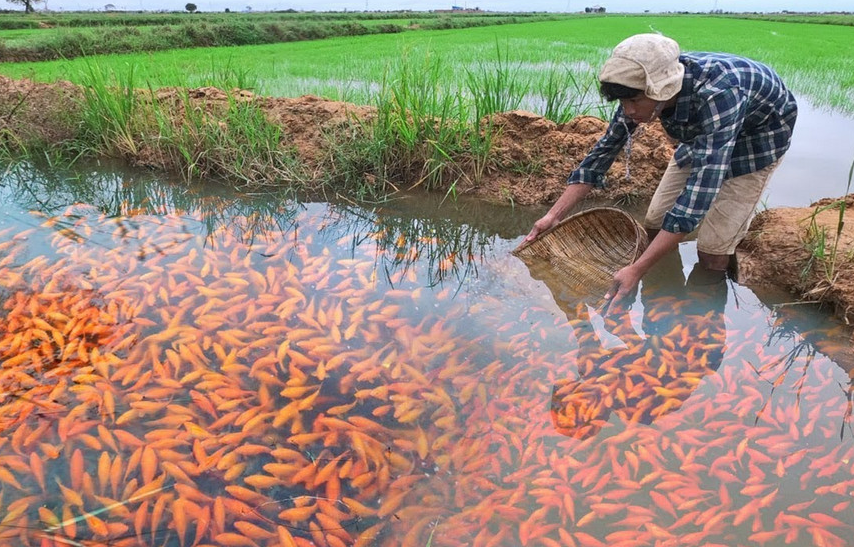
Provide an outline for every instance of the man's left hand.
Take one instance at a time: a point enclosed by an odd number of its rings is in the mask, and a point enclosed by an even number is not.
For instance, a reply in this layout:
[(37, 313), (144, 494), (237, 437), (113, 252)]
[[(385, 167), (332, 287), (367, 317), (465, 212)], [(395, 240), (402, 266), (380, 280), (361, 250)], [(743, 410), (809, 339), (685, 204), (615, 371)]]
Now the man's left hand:
[(621, 302), (637, 290), (642, 274), (634, 265), (630, 265), (619, 270), (614, 274), (611, 288), (605, 296), (606, 301), (608, 302), (605, 314), (607, 315), (616, 310), (621, 306)]

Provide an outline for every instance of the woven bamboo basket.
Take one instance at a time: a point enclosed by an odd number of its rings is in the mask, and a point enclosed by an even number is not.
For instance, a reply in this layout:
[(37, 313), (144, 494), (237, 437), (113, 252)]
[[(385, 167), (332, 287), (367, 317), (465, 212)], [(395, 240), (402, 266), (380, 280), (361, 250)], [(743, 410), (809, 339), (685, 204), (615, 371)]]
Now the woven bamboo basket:
[(614, 274), (620, 269), (634, 262), (641, 255), (648, 245), (646, 230), (629, 214), (619, 209), (610, 207), (597, 207), (580, 212), (565, 219), (530, 242), (524, 242), (512, 252), (530, 267), (547, 263), (559, 274), (562, 287), (578, 295), (595, 293), (608, 288)]

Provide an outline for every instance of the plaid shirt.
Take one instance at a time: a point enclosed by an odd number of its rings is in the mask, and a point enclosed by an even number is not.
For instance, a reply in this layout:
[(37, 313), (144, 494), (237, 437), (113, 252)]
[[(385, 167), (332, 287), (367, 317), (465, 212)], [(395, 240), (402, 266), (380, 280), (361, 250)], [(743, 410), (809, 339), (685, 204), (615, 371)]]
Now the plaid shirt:
[[(691, 53), (680, 56), (680, 61), (686, 68), (682, 86), (674, 109), (661, 117), (661, 124), (667, 133), (680, 142), (674, 157), (680, 167), (692, 166), (685, 189), (665, 217), (662, 227), (665, 231), (686, 233), (695, 229), (707, 212), (726, 179), (752, 173), (770, 165), (783, 156), (789, 146), (797, 114), (797, 106), (794, 98), (776, 74), (766, 65), (744, 58), (720, 53)], [(604, 188), (605, 174), (637, 125), (618, 107), (606, 133), (571, 175), (567, 183), (585, 183)]]

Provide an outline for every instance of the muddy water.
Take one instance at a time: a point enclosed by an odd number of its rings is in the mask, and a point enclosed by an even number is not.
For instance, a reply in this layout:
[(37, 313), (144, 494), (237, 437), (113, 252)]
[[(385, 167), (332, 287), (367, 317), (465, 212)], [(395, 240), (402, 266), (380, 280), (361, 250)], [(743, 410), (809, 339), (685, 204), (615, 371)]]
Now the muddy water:
[(812, 310), (772, 302), (732, 283), (705, 279), (693, 270), (694, 249), (687, 243), (652, 272), (627, 310), (604, 318), (595, 308), (596, 296), (567, 295), (550, 271), (531, 272), (508, 254), (534, 219), (519, 211), (467, 203), (442, 207), (417, 197), (378, 208), (180, 193), (155, 180), (109, 172), (68, 174), (24, 169), (6, 173), (1, 185), (0, 241), (0, 428), (1, 536), (7, 545), (476, 545), (847, 545), (854, 530), (854, 451), (850, 379), (852, 364), (833, 358), (848, 333)]

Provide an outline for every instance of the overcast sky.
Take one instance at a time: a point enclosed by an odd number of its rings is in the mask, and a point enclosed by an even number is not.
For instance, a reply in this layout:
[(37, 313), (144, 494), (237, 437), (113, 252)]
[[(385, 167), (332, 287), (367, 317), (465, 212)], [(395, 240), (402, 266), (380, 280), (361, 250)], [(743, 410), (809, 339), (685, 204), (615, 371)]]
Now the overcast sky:
[[(188, 1), (193, 1), (201, 11), (222, 11), (226, 8), (237, 11), (249, 6), (255, 11), (292, 9), (321, 11), (410, 10), (425, 11), (439, 9), (448, 9), (453, 5), (492, 11), (547, 11), (552, 12), (583, 11), (585, 6), (601, 5), (611, 12), (621, 12), (708, 11), (716, 8), (728, 11), (850, 11), (854, 10), (854, 1), (850, 0), (450, 0), (446, 1), (440, 0), (48, 0), (36, 3), (37, 9), (44, 9), (45, 5), (52, 10), (102, 10), (106, 4), (112, 4), (120, 9), (135, 10), (182, 10)], [(0, 0), (0, 8), (13, 9), (21, 7)]]

